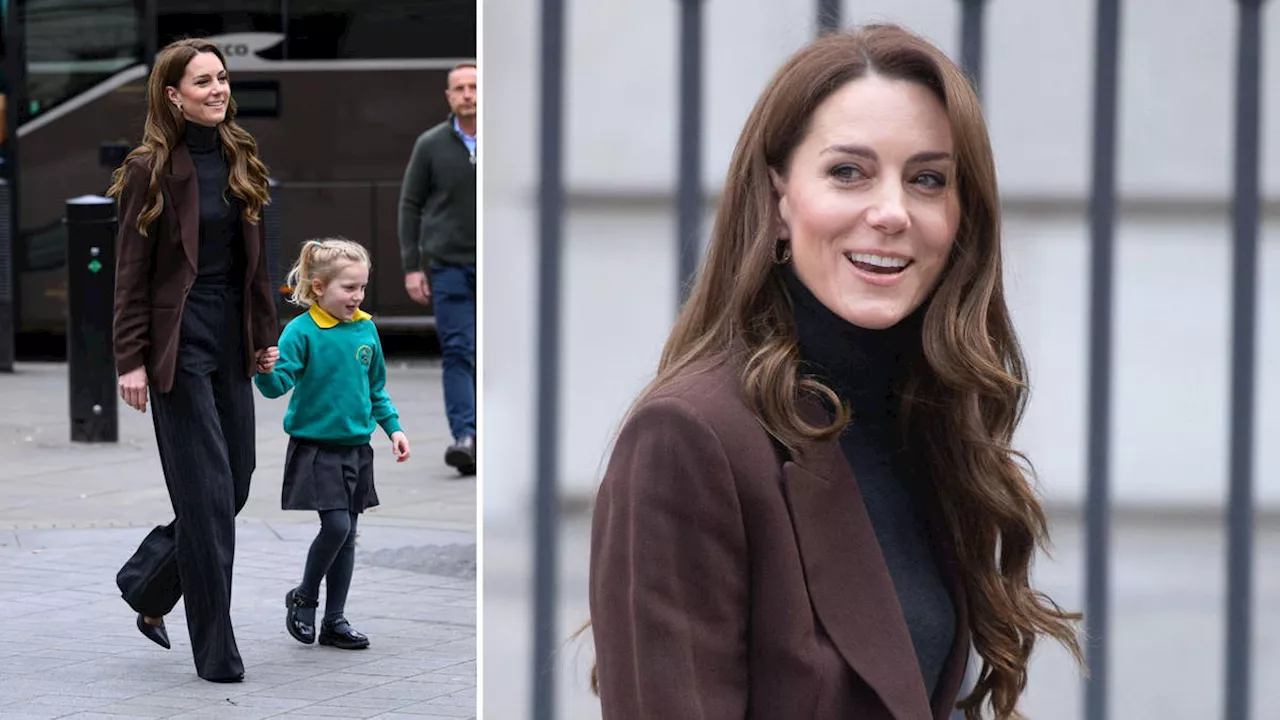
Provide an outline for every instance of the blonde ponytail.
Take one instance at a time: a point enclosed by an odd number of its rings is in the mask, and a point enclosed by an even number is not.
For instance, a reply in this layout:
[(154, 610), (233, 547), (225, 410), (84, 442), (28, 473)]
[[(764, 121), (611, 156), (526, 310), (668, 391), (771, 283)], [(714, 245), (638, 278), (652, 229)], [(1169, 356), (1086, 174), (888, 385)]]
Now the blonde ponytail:
[(341, 237), (308, 240), (303, 243), (298, 260), (287, 275), (286, 284), (293, 289), (288, 301), (303, 307), (309, 307), (318, 299), (313, 286), (313, 281), (318, 280), (327, 285), (340, 271), (344, 264), (355, 262), (362, 263), (367, 267), (371, 267), (371, 260), (368, 252), (362, 245)]

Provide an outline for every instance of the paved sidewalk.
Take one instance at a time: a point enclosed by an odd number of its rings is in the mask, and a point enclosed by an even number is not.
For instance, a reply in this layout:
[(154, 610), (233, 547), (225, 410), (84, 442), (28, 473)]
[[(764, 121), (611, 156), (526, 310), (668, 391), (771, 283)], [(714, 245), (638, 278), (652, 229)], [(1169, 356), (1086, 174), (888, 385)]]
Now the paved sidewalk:
[(166, 620), (174, 649), (166, 651), (142, 638), (113, 581), (116, 570), (151, 528), (172, 518), (148, 417), (120, 405), (120, 443), (96, 445), (69, 442), (65, 364), (20, 364), (16, 373), (0, 375), (0, 448), (0, 612), (7, 642), (0, 651), (0, 718), (244, 718), (299, 717), (472, 718), (476, 716), (475, 481), (458, 477), (441, 462), (448, 435), (442, 409), (439, 364), (431, 361), (391, 362), (388, 385), (412, 444), (413, 458), (397, 465), (384, 436), (375, 437), (375, 469), (382, 505), (362, 516), (347, 617), (373, 641), (369, 650), (347, 651), (298, 644), (285, 633), (283, 595), (297, 580), (318, 523), (312, 513), (279, 511), (280, 476), (287, 439), (280, 426), (287, 401), (257, 398), (258, 461), (250, 501), (239, 517), (232, 614), (247, 677), (242, 684), (218, 685), (196, 678), (181, 603)]

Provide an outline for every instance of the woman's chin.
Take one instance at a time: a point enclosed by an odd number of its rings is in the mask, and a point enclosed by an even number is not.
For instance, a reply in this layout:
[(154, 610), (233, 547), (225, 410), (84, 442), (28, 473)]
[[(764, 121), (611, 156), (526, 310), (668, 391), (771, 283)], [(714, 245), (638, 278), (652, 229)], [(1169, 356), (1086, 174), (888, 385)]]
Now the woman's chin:
[(863, 299), (851, 307), (845, 307), (838, 314), (846, 321), (858, 327), (869, 330), (883, 330), (891, 328), (901, 322), (909, 314), (895, 303), (891, 305), (882, 305), (878, 303), (869, 303)]

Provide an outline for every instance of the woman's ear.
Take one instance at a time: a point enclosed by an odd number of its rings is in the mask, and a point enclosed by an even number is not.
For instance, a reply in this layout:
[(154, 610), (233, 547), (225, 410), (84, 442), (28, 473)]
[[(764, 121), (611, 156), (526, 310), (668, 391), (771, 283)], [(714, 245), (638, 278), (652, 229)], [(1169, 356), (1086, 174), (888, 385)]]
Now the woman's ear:
[(789, 219), (790, 215), (785, 179), (774, 169), (770, 167), (769, 172), (770, 180), (778, 199), (777, 215), (778, 219), (778, 227), (774, 229), (776, 237), (783, 239), (790, 239)]
[(780, 196), (785, 195), (785, 181), (777, 171), (775, 168), (769, 168), (768, 172), (775, 191)]

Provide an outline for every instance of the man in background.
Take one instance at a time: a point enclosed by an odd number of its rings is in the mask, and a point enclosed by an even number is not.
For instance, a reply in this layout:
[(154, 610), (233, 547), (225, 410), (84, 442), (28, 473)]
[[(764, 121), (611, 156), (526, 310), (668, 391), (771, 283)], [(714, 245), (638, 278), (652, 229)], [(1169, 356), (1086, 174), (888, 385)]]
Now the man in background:
[(476, 242), (477, 66), (473, 63), (460, 63), (449, 72), (445, 94), (452, 112), (445, 121), (425, 132), (416, 140), (404, 177), (400, 196), (398, 229), (407, 293), (419, 304), (433, 303), (437, 334), (441, 343), (445, 408), (454, 442), (446, 449), (445, 462), (466, 476), (476, 474)]

